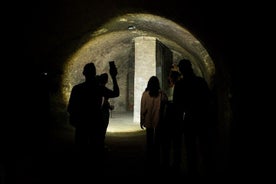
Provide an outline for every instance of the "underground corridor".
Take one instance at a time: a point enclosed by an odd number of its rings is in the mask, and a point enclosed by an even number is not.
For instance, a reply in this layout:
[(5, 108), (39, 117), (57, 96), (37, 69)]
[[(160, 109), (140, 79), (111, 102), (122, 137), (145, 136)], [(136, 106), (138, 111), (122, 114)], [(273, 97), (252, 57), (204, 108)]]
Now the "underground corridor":
[[(167, 75), (172, 66), (176, 66), (179, 60), (184, 58), (190, 60), (196, 75), (204, 78), (214, 97), (214, 124), (210, 131), (212, 138), (212, 156), (213, 160), (211, 176), (217, 178), (234, 176), (238, 170), (233, 169), (233, 157), (235, 152), (232, 147), (233, 131), (237, 124), (236, 94), (235, 81), (238, 70), (232, 70), (238, 65), (234, 62), (229, 62), (233, 56), (229, 56), (234, 43), (230, 37), (225, 36), (233, 31), (227, 26), (230, 19), (225, 18), (225, 23), (221, 23), (215, 15), (206, 13), (216, 10), (210, 6), (196, 5), (191, 2), (187, 3), (188, 11), (182, 12), (178, 2), (163, 2), (156, 6), (154, 2), (142, 4), (137, 1), (129, 2), (125, 1), (120, 7), (116, 2), (107, 0), (102, 3), (83, 1), (85, 2), (52, 3), (31, 8), (27, 17), (25, 33), (28, 38), (26, 42), (26, 54), (30, 61), (27, 66), (32, 65), (27, 69), (29, 82), (28, 87), (31, 92), (27, 95), (26, 104), (33, 107), (32, 113), (27, 115), (28, 124), (24, 126), (20, 124), (16, 130), (16, 139), (11, 137), (5, 146), (9, 150), (3, 153), (5, 160), (1, 168), (1, 176), (3, 184), (13, 181), (17, 183), (49, 183), (57, 181), (64, 183), (66, 182), (93, 181), (93, 178), (112, 178), (134, 176), (142, 177), (147, 176), (145, 172), (145, 130), (141, 130), (139, 123), (139, 111), (141, 95), (150, 76), (155, 75), (159, 77), (163, 89), (167, 88)], [(69, 123), (69, 117), (67, 110), (69, 96), (73, 86), (85, 80), (82, 71), (85, 64), (89, 62), (94, 62), (98, 74), (109, 72), (109, 61), (115, 61), (118, 71), (117, 78), (120, 90), (120, 96), (110, 101), (116, 107), (112, 110), (106, 140), (107, 149), (104, 164), (94, 173), (95, 168), (90, 167), (89, 163), (81, 163), (76, 157), (74, 141), (74, 129)], [(186, 175), (185, 149), (182, 156), (182, 167), (180, 175), (170, 175), (172, 180), (177, 178), (183, 181), (187, 180)], [(222, 16), (226, 16), (228, 10), (222, 9), (217, 12)], [(112, 84), (110, 78), (107, 86), (111, 88)]]

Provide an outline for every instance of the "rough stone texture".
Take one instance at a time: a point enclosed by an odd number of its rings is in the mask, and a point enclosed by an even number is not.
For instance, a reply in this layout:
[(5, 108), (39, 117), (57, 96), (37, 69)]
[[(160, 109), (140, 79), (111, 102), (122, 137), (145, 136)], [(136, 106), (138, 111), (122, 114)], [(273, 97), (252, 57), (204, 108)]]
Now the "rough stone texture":
[(136, 123), (140, 123), (140, 106), (141, 98), (142, 94), (146, 87), (148, 81), (151, 76), (156, 75), (156, 70), (157, 66), (156, 59), (156, 38), (150, 37), (139, 37), (135, 39), (135, 62), (134, 89), (134, 120), (132, 120)]

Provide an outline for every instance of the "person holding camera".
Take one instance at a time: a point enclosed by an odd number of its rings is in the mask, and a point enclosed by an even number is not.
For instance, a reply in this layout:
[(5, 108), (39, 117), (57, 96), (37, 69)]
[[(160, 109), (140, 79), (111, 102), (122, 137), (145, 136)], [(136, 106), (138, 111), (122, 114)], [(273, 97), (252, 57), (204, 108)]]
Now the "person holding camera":
[[(104, 125), (103, 132), (104, 140), (106, 135), (106, 134), (109, 123), (110, 115), (110, 111), (114, 109), (114, 105), (111, 105), (109, 99), (111, 97), (103, 97), (102, 101), (102, 105), (101, 106), (103, 119)], [(109, 90), (111, 90), (106, 87), (106, 85), (108, 82), (108, 74), (106, 73), (102, 73), (102, 74), (98, 76), (99, 84), (108, 91)], [(118, 86), (116, 78), (114, 83), (113, 81), (114, 87), (118, 89)], [(116, 91), (116, 90), (117, 89), (113, 90)], [(116, 97), (115, 95), (114, 97)]]

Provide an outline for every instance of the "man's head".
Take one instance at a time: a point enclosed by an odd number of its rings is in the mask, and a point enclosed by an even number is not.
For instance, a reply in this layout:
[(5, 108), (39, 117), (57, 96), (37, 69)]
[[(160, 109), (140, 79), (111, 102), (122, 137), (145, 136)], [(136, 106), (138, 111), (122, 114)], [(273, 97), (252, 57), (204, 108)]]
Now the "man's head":
[(103, 73), (99, 76), (99, 80), (100, 84), (105, 85), (106, 85), (106, 84), (108, 81), (108, 74), (107, 73)]
[(179, 61), (178, 66), (180, 72), (185, 75), (185, 74), (189, 74), (193, 73), (193, 71), (191, 63), (188, 59), (183, 59)]
[(96, 76), (96, 68), (94, 64), (95, 63), (90, 62), (92, 63), (87, 63), (84, 67), (83, 71), (83, 75), (87, 78), (94, 77)]
[(180, 75), (181, 74), (177, 71), (171, 70), (168, 78), (169, 79), (169, 83), (173, 85), (174, 83), (175, 85), (175, 82), (179, 79)]

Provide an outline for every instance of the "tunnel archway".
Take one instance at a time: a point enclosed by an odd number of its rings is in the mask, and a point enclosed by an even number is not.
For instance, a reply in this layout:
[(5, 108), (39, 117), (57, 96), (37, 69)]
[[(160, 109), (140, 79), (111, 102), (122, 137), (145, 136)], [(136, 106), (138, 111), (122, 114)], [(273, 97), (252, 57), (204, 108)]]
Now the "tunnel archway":
[(166, 18), (150, 14), (144, 14), (138, 13), (136, 14), (127, 14), (113, 18), (102, 26), (96, 31), (90, 33), (87, 41), (80, 44), (81, 45), (68, 59), (64, 65), (64, 74), (62, 82), (62, 91), (65, 104), (67, 103), (72, 86), (78, 83), (84, 79), (82, 75), (82, 69), (85, 64), (90, 61), (94, 62), (97, 68), (97, 74), (108, 71), (108, 61), (115, 60), (118, 70), (118, 82), (121, 89), (121, 95), (117, 98), (114, 101), (117, 111), (122, 112), (131, 110), (128, 103), (130, 99), (128, 90), (135, 90), (130, 88), (128, 78), (133, 73), (134, 53), (133, 48), (134, 38), (142, 36), (149, 36), (154, 37), (168, 47), (173, 52), (173, 63), (177, 63), (181, 58), (187, 58), (191, 60), (194, 69), (197, 75), (204, 77), (211, 88), (213, 87), (213, 80), (215, 73), (215, 65), (208, 53), (199, 39), (198, 39), (184, 27)]
[[(173, 49), (182, 48), (185, 56), (192, 60), (198, 74), (207, 77), (205, 72), (210, 70), (215, 73), (209, 76), (209, 85), (214, 87), (218, 104), (217, 121), (216, 142), (218, 169), (220, 173), (228, 172), (228, 163), (236, 173), (236, 164), (244, 163), (233, 159), (240, 158), (240, 147), (235, 144), (240, 142), (240, 126), (243, 122), (241, 117), (243, 112), (241, 106), (243, 78), (247, 64), (251, 67), (252, 62), (247, 62), (244, 44), (237, 44), (239, 40), (246, 40), (246, 31), (252, 31), (255, 24), (250, 25), (249, 21), (256, 23), (255, 18), (250, 16), (250, 12), (244, 13), (243, 8), (233, 3), (228, 6), (216, 4), (203, 3), (186, 2), (184, 7), (177, 1), (152, 2), (142, 3), (138, 1), (125, 1), (119, 3), (115, 1), (78, 1), (58, 2), (54, 1), (41, 4), (34, 4), (21, 8), (24, 12), (21, 17), (24, 23), (23, 35), (17, 38), (24, 37), (23, 48), (17, 49), (17, 53), (23, 49), (26, 62), (22, 62), (22, 54), (17, 54), (20, 58), (15, 63), (19, 62), (25, 68), (17, 67), (22, 73), (21, 77), (27, 77), (21, 99), (24, 99), (20, 112), (29, 124), (19, 124), (17, 145), (22, 148), (26, 143), (36, 149), (39, 141), (51, 138), (50, 143), (51, 147), (63, 145), (59, 143), (73, 143), (72, 138), (73, 129), (69, 124), (66, 110), (67, 98), (65, 94), (69, 91), (73, 84), (82, 81), (82, 76), (80, 70), (84, 63), (91, 59), (95, 60), (101, 68), (105, 69), (105, 63), (110, 58), (117, 60), (116, 64), (122, 66), (133, 57), (131, 52), (127, 55), (122, 54), (131, 50), (130, 44), (126, 34), (139, 35), (138, 29), (142, 34), (157, 34), (170, 45), (172, 43), (177, 43)], [(147, 18), (141, 18), (139, 26), (135, 24), (139, 22), (137, 18), (140, 14), (128, 14), (121, 16), (116, 16), (126, 12), (148, 12), (165, 17), (151, 15)], [(196, 41), (192, 44), (188, 37), (181, 39), (187, 34), (184, 25), (197, 36), (200, 47)], [(107, 39), (99, 39), (109, 35), (113, 32), (114, 37), (122, 35), (121, 40), (111, 41)], [(178, 22), (175, 28), (162, 23), (163, 19)], [(207, 65), (204, 56), (210, 57), (205, 48), (209, 51), (215, 64)], [(102, 51), (103, 47), (96, 46), (97, 41), (103, 45), (105, 41), (106, 51)], [(180, 37), (176, 36), (177, 30), (185, 33)], [(178, 52), (174, 52), (175, 62), (179, 57)], [(77, 53), (85, 53), (86, 48), (86, 55), (76, 57)], [(75, 77), (69, 78), (68, 70)], [(188, 41), (183, 45), (178, 43), (184, 40)], [(99, 58), (89, 55), (93, 52), (96, 57), (99, 53)], [(50, 135), (46, 137), (40, 130)], [(106, 21), (116, 15), (113, 19), (107, 22)], [(45, 91), (45, 84), (49, 85)], [(32, 108), (25, 108), (27, 104)], [(204, 49), (195, 49), (196, 46)], [(204, 66), (211, 67), (205, 70)], [(89, 42), (94, 47), (89, 47)], [(21, 97), (20, 93), (15, 97)], [(146, 27), (150, 25), (154, 27)]]

